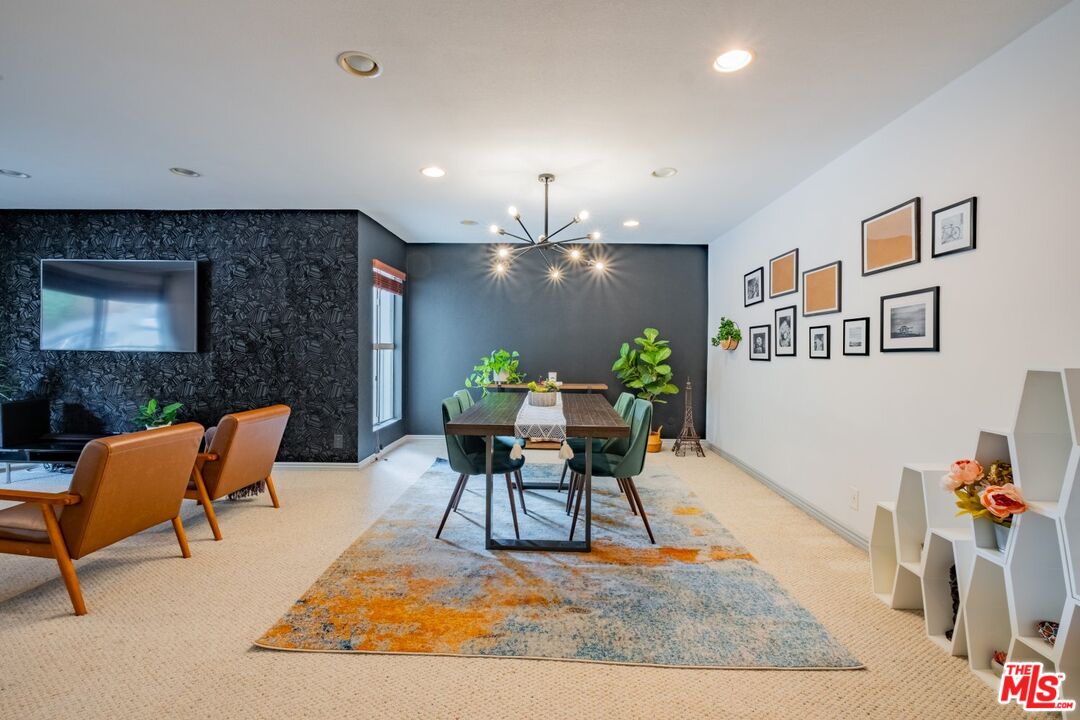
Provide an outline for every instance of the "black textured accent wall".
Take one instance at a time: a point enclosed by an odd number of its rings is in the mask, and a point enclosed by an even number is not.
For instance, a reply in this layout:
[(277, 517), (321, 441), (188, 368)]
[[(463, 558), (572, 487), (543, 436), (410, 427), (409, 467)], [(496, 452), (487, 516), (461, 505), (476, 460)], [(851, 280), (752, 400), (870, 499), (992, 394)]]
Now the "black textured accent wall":
[[(530, 380), (554, 370), (565, 381), (608, 383), (612, 402), (624, 388), (610, 370), (622, 343), (639, 335), (644, 327), (655, 327), (671, 342), (674, 383), (682, 388), (688, 376), (693, 381), (695, 425), (704, 437), (708, 327), (707, 247), (680, 245), (609, 245), (610, 271), (601, 276), (582, 270), (569, 270), (560, 284), (548, 281), (545, 262), (535, 251), (517, 261), (506, 278), (491, 274), (491, 245), (411, 244), (407, 245), (409, 281), (406, 301), (407, 413), (410, 434), (441, 434), (440, 400), (459, 388), (479, 357), (499, 347), (519, 351)], [(681, 393), (656, 406), (654, 424), (662, 424), (664, 437), (676, 437), (683, 424), (684, 403)]]
[[(65, 431), (127, 431), (137, 404), (151, 396), (185, 403), (181, 417), (212, 425), (225, 413), (279, 402), (294, 408), (279, 461), (356, 462), (359, 448), (371, 445), (370, 422), (364, 434), (357, 420), (361, 395), (370, 404), (370, 383), (361, 391), (358, 382), (361, 283), (370, 288), (370, 258), (365, 276), (358, 252), (359, 213), (352, 211), (0, 211), (0, 355), (8, 364), (8, 380), (24, 395), (46, 395), (53, 400), (54, 425)], [(152, 353), (55, 352), (39, 350), (39, 260), (44, 258), (129, 259), (194, 259), (200, 261), (200, 353)]]

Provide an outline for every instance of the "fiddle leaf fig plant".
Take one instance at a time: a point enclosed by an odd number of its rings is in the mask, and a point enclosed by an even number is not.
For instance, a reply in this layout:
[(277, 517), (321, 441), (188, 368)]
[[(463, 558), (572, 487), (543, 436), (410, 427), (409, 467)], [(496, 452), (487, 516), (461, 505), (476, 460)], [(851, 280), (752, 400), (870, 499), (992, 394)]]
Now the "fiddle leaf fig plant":
[(637, 391), (637, 397), (652, 402), (667, 403), (661, 396), (678, 394), (679, 390), (671, 381), (673, 374), (672, 369), (667, 362), (672, 353), (669, 341), (659, 339), (659, 331), (653, 328), (645, 328), (642, 336), (634, 339), (635, 348), (625, 342), (621, 345), (619, 358), (613, 363), (612, 370), (627, 387)]
[(176, 402), (161, 407), (155, 398), (151, 398), (147, 403), (139, 407), (138, 412), (131, 420), (134, 424), (148, 428), (160, 427), (172, 424), (176, 419), (179, 410), (183, 407), (182, 403)]
[(481, 387), (483, 397), (488, 394), (487, 385), (495, 383), (517, 383), (525, 378), (526, 374), (519, 371), (519, 351), (508, 351), (504, 349), (492, 351), (490, 355), (482, 357), (479, 364), (474, 367), (471, 374), (465, 379), (466, 388)]

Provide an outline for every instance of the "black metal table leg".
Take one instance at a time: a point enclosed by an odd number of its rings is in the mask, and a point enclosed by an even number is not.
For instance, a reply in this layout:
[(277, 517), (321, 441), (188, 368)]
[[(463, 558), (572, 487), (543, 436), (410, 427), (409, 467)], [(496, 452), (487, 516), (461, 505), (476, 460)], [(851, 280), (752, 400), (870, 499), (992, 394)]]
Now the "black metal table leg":
[(485, 545), (486, 549), (494, 549), (496, 546), (492, 538), (492, 506), (493, 484), (493, 467), (494, 435), (487, 435), (485, 438), (486, 445), (485, 454), (485, 498)]
[(586, 438), (586, 451), (585, 474), (584, 486), (586, 510), (585, 517), (585, 541), (586, 551), (591, 551), (591, 492), (592, 470), (592, 457), (593, 451), (591, 438)]

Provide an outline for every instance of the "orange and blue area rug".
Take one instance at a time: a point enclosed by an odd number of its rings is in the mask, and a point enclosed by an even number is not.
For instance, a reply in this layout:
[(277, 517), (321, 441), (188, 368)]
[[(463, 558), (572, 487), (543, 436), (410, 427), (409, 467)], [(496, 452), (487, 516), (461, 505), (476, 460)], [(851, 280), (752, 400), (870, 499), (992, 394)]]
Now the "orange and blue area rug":
[[(640, 518), (634, 515), (613, 480), (594, 480), (592, 553), (509, 552), (484, 550), (483, 477), (473, 477), (456, 513), (452, 513), (440, 540), (433, 536), (458, 475), (441, 458), (367, 531), (356, 540), (274, 626), (255, 642), (259, 647), (292, 651), (396, 653), (549, 659), (677, 667), (803, 669), (851, 669), (863, 667), (805, 608), (796, 602), (700, 503), (679, 478), (661, 469), (649, 469), (637, 484), (658, 542), (650, 545)], [(527, 491), (528, 516), (519, 512), (522, 537), (566, 538), (569, 530), (564, 491)], [(514, 537), (504, 479), (497, 476), (494, 497), (495, 536)], [(527, 481), (558, 481), (561, 465), (527, 464), (523, 471)]]

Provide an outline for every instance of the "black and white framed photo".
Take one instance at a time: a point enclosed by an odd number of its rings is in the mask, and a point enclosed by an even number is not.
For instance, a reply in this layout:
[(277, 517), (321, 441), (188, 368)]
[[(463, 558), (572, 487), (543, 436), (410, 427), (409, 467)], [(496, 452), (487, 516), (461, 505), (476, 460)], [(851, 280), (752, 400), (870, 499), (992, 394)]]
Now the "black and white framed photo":
[(913, 291), (885, 296), (881, 297), (880, 340), (880, 352), (923, 351), (935, 352), (939, 350), (939, 301), (940, 287), (936, 286)]
[(843, 328), (843, 355), (852, 356), (869, 356), (870, 317), (844, 319)]
[(816, 359), (830, 359), (830, 326), (814, 326), (809, 328), (809, 357)]
[(775, 348), (774, 353), (777, 357), (784, 356), (796, 356), (796, 326), (797, 306), (789, 306), (775, 310)]
[(976, 196), (967, 199), (932, 212), (932, 258), (976, 249)]
[(760, 267), (744, 275), (744, 306), (749, 306), (764, 302), (764, 267)]
[(761, 325), (749, 327), (749, 354), (750, 360), (766, 361), (770, 360), (770, 325)]

